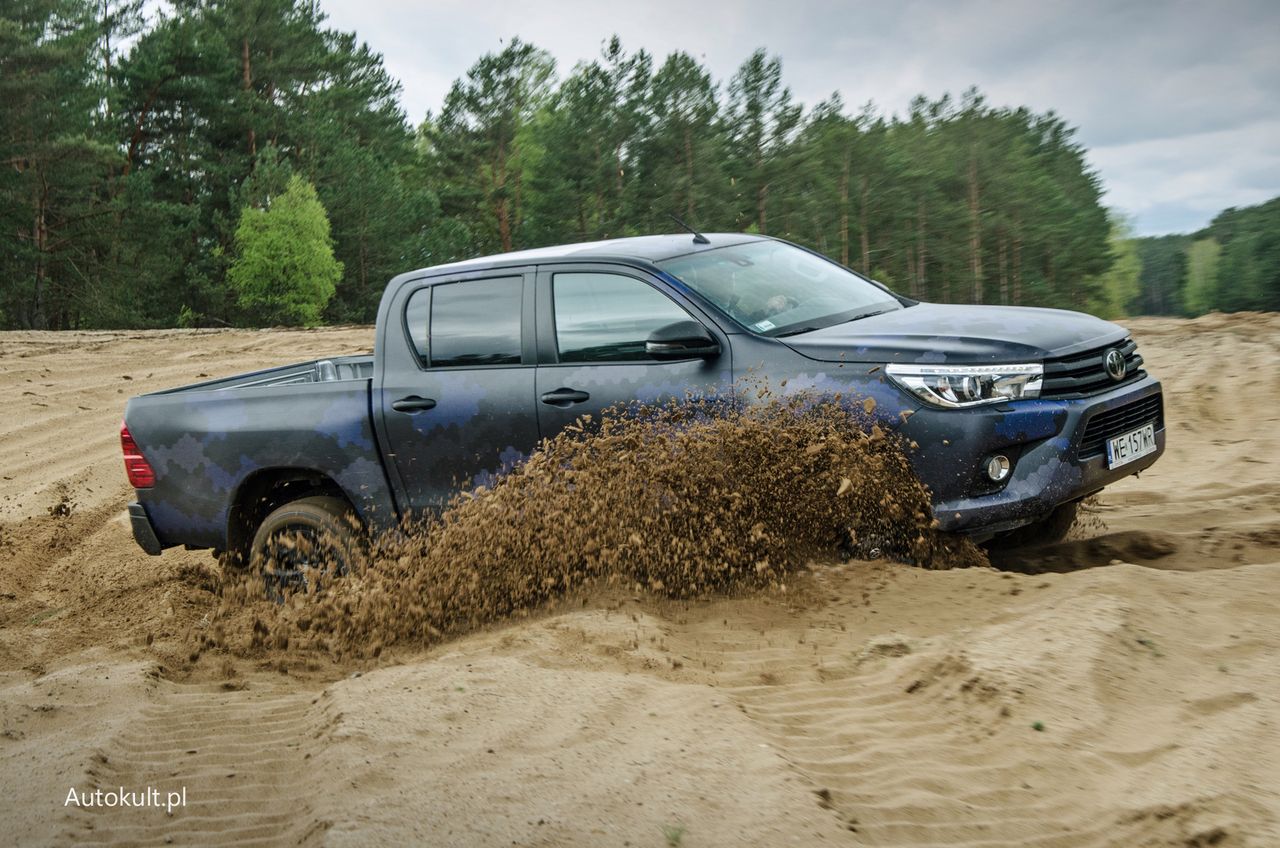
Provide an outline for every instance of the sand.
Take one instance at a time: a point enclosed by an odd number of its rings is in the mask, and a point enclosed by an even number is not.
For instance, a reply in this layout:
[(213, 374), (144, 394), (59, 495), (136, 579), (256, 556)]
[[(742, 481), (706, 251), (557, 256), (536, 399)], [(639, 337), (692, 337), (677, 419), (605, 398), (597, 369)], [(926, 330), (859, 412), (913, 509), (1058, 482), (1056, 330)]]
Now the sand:
[[(116, 429), (128, 395), (259, 367), (370, 349), (368, 327), (298, 332), (198, 331), (0, 334), (0, 733), (0, 826), (13, 844), (606, 845), (1272, 846), (1280, 843), (1280, 510), (1280, 315), (1211, 316), (1191, 321), (1137, 318), (1129, 323), (1149, 365), (1165, 381), (1169, 452), (1153, 469), (1107, 490), (1066, 544), (998, 558), (994, 567), (930, 571), (881, 562), (819, 563), (780, 592), (705, 601), (672, 601), (626, 592), (600, 593), (425, 649), (403, 648), (360, 663), (309, 653), (192, 651), (216, 606), (214, 561), (204, 551), (145, 556), (130, 539)], [(186, 790), (185, 808), (87, 809), (65, 805), (69, 789)]]

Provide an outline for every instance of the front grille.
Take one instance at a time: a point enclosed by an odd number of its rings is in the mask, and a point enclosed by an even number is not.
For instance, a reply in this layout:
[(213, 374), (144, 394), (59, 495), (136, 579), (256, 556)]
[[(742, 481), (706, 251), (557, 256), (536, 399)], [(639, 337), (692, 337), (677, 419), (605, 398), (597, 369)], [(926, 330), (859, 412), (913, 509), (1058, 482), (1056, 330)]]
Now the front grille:
[[(1136, 344), (1132, 339), (1126, 339), (1122, 345), (1110, 345), (1070, 356), (1046, 360), (1044, 364), (1044, 375), (1040, 394), (1042, 398), (1066, 398), (1087, 396), (1128, 384), (1146, 375), (1141, 368), (1144, 359), (1137, 353)], [(1114, 347), (1118, 347), (1126, 360), (1126, 377), (1121, 381), (1114, 381), (1104, 368), (1104, 356)]]
[(1107, 440), (1114, 437), (1134, 430), (1147, 423), (1154, 422), (1156, 431), (1163, 429), (1162, 394), (1156, 393), (1129, 404), (1094, 415), (1087, 422), (1077, 453), (1079, 458), (1085, 459), (1105, 454)]

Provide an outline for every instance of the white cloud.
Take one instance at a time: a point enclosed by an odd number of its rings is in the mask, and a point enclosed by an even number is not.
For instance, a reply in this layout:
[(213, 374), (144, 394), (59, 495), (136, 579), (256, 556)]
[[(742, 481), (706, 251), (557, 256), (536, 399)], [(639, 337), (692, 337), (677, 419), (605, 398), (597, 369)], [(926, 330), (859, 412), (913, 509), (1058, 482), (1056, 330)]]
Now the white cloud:
[(1280, 119), (1230, 129), (1092, 148), (1089, 159), (1097, 166), (1109, 190), (1105, 201), (1147, 222), (1147, 233), (1196, 230), (1225, 207), (1257, 204), (1280, 194)]

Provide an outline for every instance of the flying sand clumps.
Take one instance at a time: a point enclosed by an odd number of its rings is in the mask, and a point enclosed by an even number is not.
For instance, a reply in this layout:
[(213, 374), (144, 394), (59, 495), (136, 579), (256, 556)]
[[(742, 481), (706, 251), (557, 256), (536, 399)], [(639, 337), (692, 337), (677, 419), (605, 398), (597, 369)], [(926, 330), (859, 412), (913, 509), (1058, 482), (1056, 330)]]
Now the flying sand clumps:
[[(862, 402), (802, 395), (775, 398), (762, 391), (760, 401), (749, 405), (721, 396), (691, 398), (655, 406), (637, 405), (608, 411), (602, 420), (581, 419), (492, 486), (459, 494), (439, 517), (371, 542), (366, 560), (342, 580), (311, 581), (312, 591), (296, 592), (282, 604), (263, 605), (251, 639), (255, 646), (312, 646), (345, 655), (377, 655), (386, 644), (431, 643), (495, 619), (518, 614), (589, 584), (623, 585), (675, 598), (784, 586), (787, 575), (814, 559), (882, 556), (930, 568), (981, 563), (984, 556), (971, 543), (933, 531), (929, 494), (913, 475), (897, 438), (874, 424)], [(227, 600), (252, 593), (227, 591)]]

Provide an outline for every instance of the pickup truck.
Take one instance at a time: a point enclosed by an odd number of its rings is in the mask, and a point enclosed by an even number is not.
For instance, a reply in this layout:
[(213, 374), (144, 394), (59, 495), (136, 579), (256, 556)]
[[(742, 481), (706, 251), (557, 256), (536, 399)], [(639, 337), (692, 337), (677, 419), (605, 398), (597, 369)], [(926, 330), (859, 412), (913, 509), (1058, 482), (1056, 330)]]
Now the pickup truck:
[(1165, 448), (1161, 384), (1145, 371), (1134, 342), (1122, 327), (1084, 314), (1053, 309), (933, 304), (911, 300), (820, 255), (782, 240), (741, 234), (647, 236), (516, 252), (409, 272), (390, 280), (379, 306), (373, 355), (311, 361), (131, 398), (121, 428), (126, 471), (138, 499), (128, 507), (135, 539), (151, 555), (175, 545), (210, 549), (237, 562), (288, 555), (290, 534), (341, 536), (354, 524), (375, 532), (393, 528), (409, 516), (438, 508), (459, 490), (490, 482), (578, 417), (629, 401), (656, 401), (702, 390), (725, 390), (749, 375), (790, 391), (838, 392), (873, 399), (877, 422), (902, 433), (915, 471), (931, 491), (938, 526), (976, 539), (1047, 540), (1065, 534), (1080, 500), (1153, 464)]

